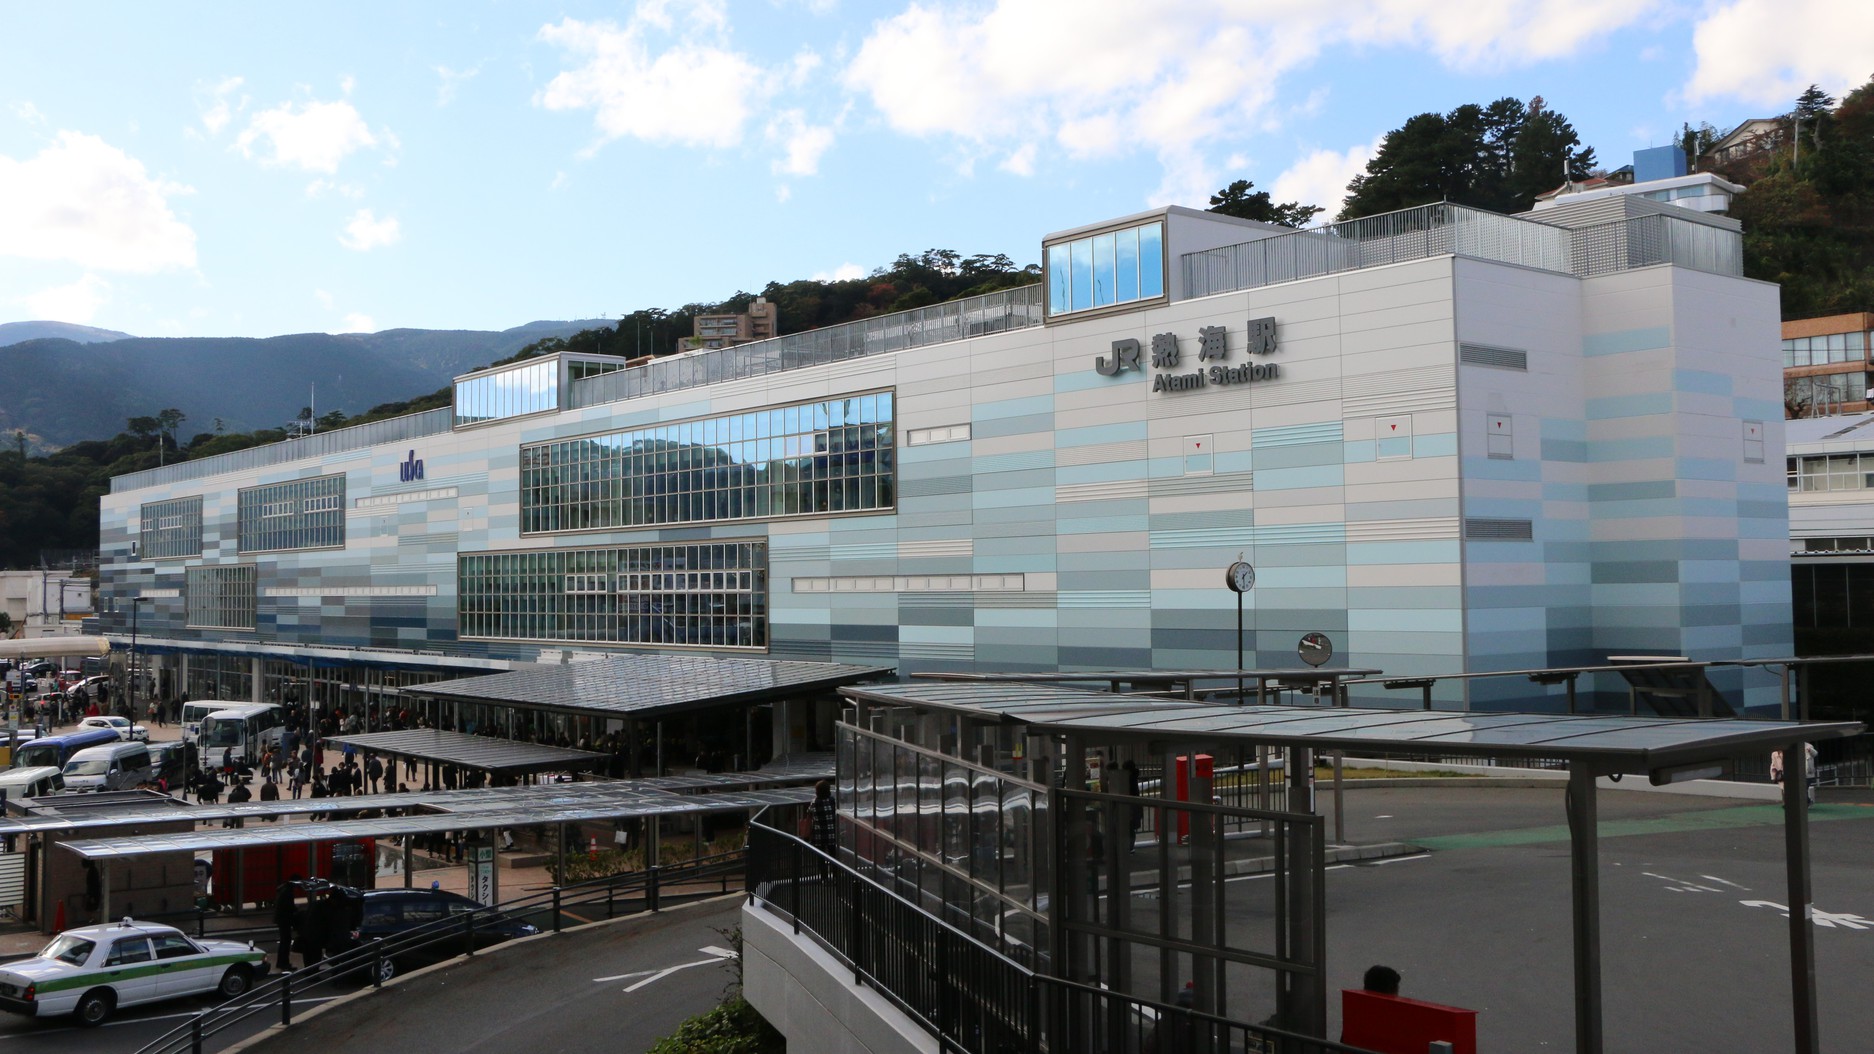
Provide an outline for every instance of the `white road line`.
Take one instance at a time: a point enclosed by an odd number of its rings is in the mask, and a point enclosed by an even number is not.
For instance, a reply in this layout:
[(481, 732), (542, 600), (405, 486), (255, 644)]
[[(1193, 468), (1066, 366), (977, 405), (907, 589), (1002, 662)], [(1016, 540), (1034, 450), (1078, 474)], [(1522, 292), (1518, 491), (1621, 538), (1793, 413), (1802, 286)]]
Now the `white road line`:
[(1715, 876), (1705, 875), (1701, 875), (1701, 877), (1710, 881), (1716, 882), (1742, 890), (1748, 891), (1750, 887), (1746, 887), (1734, 882)]
[(1429, 859), (1432, 854), (1428, 853), (1421, 853), (1413, 855), (1373, 860), (1365, 863), (1376, 865), (1384, 865), (1396, 863)]
[(682, 970), (699, 966), (717, 964), (724, 961), (721, 957), (713, 956), (712, 957), (663, 969), (654, 974), (626, 987), (622, 991), (626, 993), (631, 993)]
[(711, 945), (697, 950), (712, 957), (667, 968), (637, 971), (618, 975), (594, 978), (594, 983), (604, 983), (637, 978), (644, 978), (623, 990), (628, 993), (680, 970), (733, 959), (737, 956), (733, 950)]

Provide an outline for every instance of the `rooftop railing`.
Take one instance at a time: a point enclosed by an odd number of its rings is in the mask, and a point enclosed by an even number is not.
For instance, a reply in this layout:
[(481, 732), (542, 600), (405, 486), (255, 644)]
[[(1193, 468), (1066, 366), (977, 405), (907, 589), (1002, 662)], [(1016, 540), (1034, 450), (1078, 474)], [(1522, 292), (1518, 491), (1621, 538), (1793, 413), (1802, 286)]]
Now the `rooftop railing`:
[(279, 464), (449, 432), (452, 424), (452, 408), (445, 407), (300, 437), (112, 477), (113, 493)]
[(569, 404), (575, 409), (663, 392), (764, 375), (1041, 325), (1043, 320), (1042, 285), (1035, 284), (732, 347), (672, 356), (638, 367), (573, 382)]
[(1180, 259), (1187, 298), (1241, 290), (1395, 263), (1457, 255), (1585, 277), (1668, 263), (1710, 273), (1742, 275), (1741, 236), (1735, 232), (1687, 218), (1652, 215), (1573, 229), (1448, 203), (1437, 203), (1184, 255)]

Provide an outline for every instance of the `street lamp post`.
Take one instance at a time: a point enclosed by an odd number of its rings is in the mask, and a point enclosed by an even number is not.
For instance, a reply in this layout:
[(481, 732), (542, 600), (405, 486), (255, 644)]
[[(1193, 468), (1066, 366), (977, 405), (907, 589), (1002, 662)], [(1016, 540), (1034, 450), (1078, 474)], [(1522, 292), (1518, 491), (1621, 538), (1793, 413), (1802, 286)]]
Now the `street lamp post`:
[(131, 609), (132, 616), (130, 684), (125, 694), (125, 705), (128, 712), (124, 715), (134, 721), (136, 710), (136, 694), (138, 690), (140, 678), (139, 655), (137, 646), (138, 626), (138, 614), (140, 605), (150, 602), (150, 597), (138, 596), (132, 598)]

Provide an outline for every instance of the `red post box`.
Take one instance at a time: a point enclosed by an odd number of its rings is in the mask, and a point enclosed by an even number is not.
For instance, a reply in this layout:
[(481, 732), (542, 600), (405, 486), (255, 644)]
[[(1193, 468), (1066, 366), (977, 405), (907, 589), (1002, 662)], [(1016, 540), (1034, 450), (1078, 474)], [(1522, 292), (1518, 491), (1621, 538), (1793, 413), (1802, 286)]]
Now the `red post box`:
[[(1176, 759), (1175, 798), (1179, 801), (1192, 801), (1193, 782), (1197, 783), (1203, 804), (1209, 804), (1213, 773), (1213, 756), (1206, 754), (1199, 754), (1194, 756), (1179, 755)], [(1186, 844), (1189, 838), (1190, 812), (1180, 810), (1178, 814), (1177, 832), (1178, 844)]]

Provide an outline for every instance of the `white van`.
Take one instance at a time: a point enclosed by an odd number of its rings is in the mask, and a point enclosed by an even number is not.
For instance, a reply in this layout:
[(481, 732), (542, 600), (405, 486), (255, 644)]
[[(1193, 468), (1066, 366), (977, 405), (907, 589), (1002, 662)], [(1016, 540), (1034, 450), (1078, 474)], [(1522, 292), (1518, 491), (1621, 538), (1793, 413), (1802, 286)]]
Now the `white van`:
[(60, 793), (66, 788), (60, 769), (49, 766), (34, 766), (0, 771), (0, 793), (9, 801)]
[(122, 742), (114, 745), (109, 744), (80, 750), (69, 759), (62, 772), (68, 791), (111, 791), (132, 788), (152, 777), (152, 762), (147, 744), (139, 742)]

